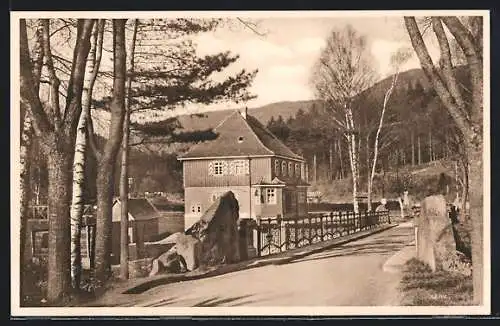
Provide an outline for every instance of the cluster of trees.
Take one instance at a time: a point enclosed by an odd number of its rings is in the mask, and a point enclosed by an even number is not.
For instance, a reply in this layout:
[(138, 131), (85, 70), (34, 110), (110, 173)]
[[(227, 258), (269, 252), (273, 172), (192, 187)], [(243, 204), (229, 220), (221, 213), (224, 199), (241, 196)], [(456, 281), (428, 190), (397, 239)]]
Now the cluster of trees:
[[(380, 119), (380, 113), (382, 109), (386, 90), (390, 89), (393, 76), (381, 81), (358, 95), (366, 105), (358, 106), (357, 116), (354, 120), (359, 130), (359, 182), (361, 192), (372, 192), (367, 189), (368, 181), (372, 176), (374, 152), (374, 148), (378, 148), (378, 155), (375, 173), (391, 171), (411, 165), (417, 165), (440, 159), (448, 159), (453, 160), (457, 158), (457, 130), (451, 118), (420, 70), (411, 70), (400, 73), (391, 96), (387, 103), (378, 146), (374, 144)], [(281, 115), (268, 121), (267, 127), (288, 146), (305, 157), (309, 167), (309, 182), (325, 183), (333, 180), (352, 177), (350, 166), (347, 141), (341, 130), (337, 129), (330, 120), (330, 112), (321, 101), (314, 101), (286, 120)]]
[[(391, 62), (394, 75), (372, 87), (376, 75), (366, 39), (349, 26), (331, 32), (313, 70), (311, 82), (324, 115), (313, 110), (314, 116), (306, 117), (303, 112), (286, 123), (279, 119), (270, 123), (270, 127), (284, 140), (307, 156), (312, 154), (313, 178), (317, 178), (317, 153), (309, 148), (317, 147), (328, 156), (330, 177), (334, 176), (331, 148), (335, 143), (344, 154), (347, 149), (348, 162), (344, 161), (339, 152), (339, 166), (349, 165), (353, 186), (353, 204), (355, 212), (359, 209), (357, 201), (361, 171), (365, 170), (368, 181), (368, 203), (370, 208), (370, 184), (377, 169), (381, 169), (391, 161), (393, 165), (422, 162), (424, 152), (429, 161), (444, 155), (452, 155), (462, 169), (462, 213), (470, 215), (473, 227), (472, 236), (473, 282), (475, 303), (479, 304), (482, 300), (483, 250), (482, 234), (483, 224), (482, 208), (483, 66), (483, 21), (481, 16), (461, 17), (422, 17), (419, 22), (415, 17), (404, 17), (404, 21), (413, 49), (419, 60), (425, 77), (425, 86), (422, 80), (401, 81), (399, 67), (410, 56), (407, 48), (394, 53)], [(440, 57), (437, 65), (433, 62), (423, 38), (423, 31), (431, 28), (439, 45)], [(429, 144), (427, 152), (422, 149), (424, 140)], [(466, 211), (466, 199), (470, 200), (470, 212)], [(306, 142), (301, 142), (299, 134), (303, 135)], [(301, 128), (300, 124), (307, 125), (307, 129)], [(400, 105), (403, 109), (395, 110)], [(391, 150), (384, 153), (384, 148)]]
[[(91, 257), (92, 278), (100, 285), (110, 278), (111, 229), (112, 200), (117, 194), (115, 184), (124, 203), (122, 210), (122, 225), (121, 276), (128, 279), (128, 213), (126, 204), (129, 190), (128, 177), (131, 172), (141, 177), (140, 171), (129, 171), (130, 160), (144, 159), (144, 155), (129, 156), (130, 147), (146, 143), (159, 136), (168, 141), (180, 141), (171, 135), (174, 128), (164, 128), (160, 134), (141, 125), (141, 117), (159, 116), (157, 112), (173, 109), (188, 103), (208, 104), (224, 100), (245, 101), (253, 97), (247, 90), (257, 72), (243, 70), (216, 82), (212, 77), (214, 72), (220, 72), (238, 60), (238, 56), (225, 52), (199, 57), (192, 39), (193, 34), (215, 30), (223, 21), (215, 19), (111, 19), (56, 19), (20, 20), (21, 110), (21, 245), (23, 250), (26, 225), (33, 196), (40, 201), (33, 189), (34, 180), (46, 178), (46, 182), (36, 182), (46, 187), (46, 203), (48, 207), (48, 276), (47, 300), (54, 305), (74, 293), (78, 293), (81, 282), (80, 232), (83, 206), (91, 199), (95, 199), (97, 208), (95, 257)], [(108, 117), (104, 123), (96, 121), (95, 110), (103, 111)], [(101, 123), (104, 137), (97, 135), (94, 129), (95, 123)], [(21, 268), (21, 299), (23, 295), (23, 272)], [(164, 173), (164, 169), (152, 169), (151, 173)], [(175, 119), (169, 119), (168, 124), (175, 125)], [(185, 135), (179, 139), (189, 139), (193, 136)]]

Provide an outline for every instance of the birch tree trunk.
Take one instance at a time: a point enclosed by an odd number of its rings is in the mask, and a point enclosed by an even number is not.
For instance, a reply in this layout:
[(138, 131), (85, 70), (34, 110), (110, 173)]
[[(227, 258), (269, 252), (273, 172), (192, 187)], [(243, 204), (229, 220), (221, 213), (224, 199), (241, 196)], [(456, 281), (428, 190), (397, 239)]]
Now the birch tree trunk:
[[(83, 196), (85, 181), (85, 169), (87, 149), (87, 121), (90, 116), (90, 109), (93, 89), (100, 63), (102, 48), (104, 25), (104, 20), (100, 20), (94, 27), (89, 54), (85, 72), (85, 76), (82, 94), (82, 110), (78, 124), (76, 136), (74, 160), (73, 165), (73, 175), (72, 202), (70, 214), (71, 218), (71, 278), (73, 290), (79, 289), (81, 278), (81, 238), (82, 216), (84, 204), (84, 200)], [(90, 248), (88, 248), (89, 259), (91, 254)]]
[(137, 32), (139, 21), (136, 19), (134, 23), (132, 39), (127, 60), (128, 58), (128, 72), (126, 92), (125, 115), (123, 127), (122, 154), (120, 181), (121, 220), (120, 247), (120, 274), (122, 279), (128, 279), (129, 275), (128, 260), (129, 260), (128, 239), (128, 208), (129, 188), (128, 175), (129, 153), (130, 118), (131, 112), (130, 100), (131, 96), (131, 88), (133, 79), (134, 67), (134, 57)]
[(356, 135), (352, 134), (350, 138), (351, 166), (352, 171), (353, 185), (353, 208), (355, 213), (359, 213), (358, 191), (359, 177), (359, 156), (357, 150), (358, 149), (357, 144)]
[[(368, 179), (368, 192), (367, 196), (368, 206), (368, 211), (371, 211), (372, 207), (371, 206), (371, 198), (373, 181), (376, 170), (377, 161), (378, 161), (379, 148), (379, 144), (380, 134), (383, 126), (385, 114), (388, 102), (397, 82), (399, 72), (397, 71), (393, 78), (391, 85), (385, 94), (378, 126), (375, 137), (374, 146), (374, 150), (373, 161), (371, 167), (371, 172)], [(367, 166), (370, 168), (370, 165)]]
[(97, 188), (97, 209), (95, 274), (96, 280), (105, 281), (111, 274), (112, 227), (112, 210), (114, 190), (114, 179), (115, 165), (122, 137), (125, 112), (125, 92), (126, 70), (125, 24), (127, 19), (113, 19), (113, 62), (114, 66), (113, 87), (113, 98), (110, 106), (111, 116), (109, 138), (105, 145), (104, 152), (98, 163)]

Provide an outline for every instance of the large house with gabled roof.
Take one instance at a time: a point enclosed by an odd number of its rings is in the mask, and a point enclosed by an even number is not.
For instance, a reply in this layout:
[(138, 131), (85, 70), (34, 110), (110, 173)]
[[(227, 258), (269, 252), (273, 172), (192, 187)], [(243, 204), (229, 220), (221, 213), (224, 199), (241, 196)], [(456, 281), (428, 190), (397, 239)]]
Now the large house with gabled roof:
[(303, 157), (293, 152), (277, 138), (264, 126), (245, 109), (241, 111), (236, 110), (225, 118), (213, 131), (218, 135), (214, 140), (207, 141), (196, 144), (186, 153), (178, 158), (183, 164), (183, 173), (185, 201), (185, 229), (190, 228), (213, 203), (218, 197), (229, 190), (234, 193), (238, 201), (240, 209), (239, 218), (264, 219), (271, 218), (294, 219), (305, 215), (307, 211), (307, 192), (306, 163)]

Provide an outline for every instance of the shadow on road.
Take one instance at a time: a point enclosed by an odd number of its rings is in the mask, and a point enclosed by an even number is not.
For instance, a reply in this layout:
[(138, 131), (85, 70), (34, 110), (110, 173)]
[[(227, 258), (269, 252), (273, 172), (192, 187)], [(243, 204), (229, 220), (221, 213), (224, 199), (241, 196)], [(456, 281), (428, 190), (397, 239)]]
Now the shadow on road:
[[(222, 299), (222, 298), (217, 297), (205, 300), (193, 305), (193, 307), (213, 307), (234, 302), (239, 300), (248, 298), (254, 296), (252, 295), (244, 295), (242, 296), (230, 297)], [(246, 304), (254, 302), (253, 300), (246, 300), (245, 303)]]

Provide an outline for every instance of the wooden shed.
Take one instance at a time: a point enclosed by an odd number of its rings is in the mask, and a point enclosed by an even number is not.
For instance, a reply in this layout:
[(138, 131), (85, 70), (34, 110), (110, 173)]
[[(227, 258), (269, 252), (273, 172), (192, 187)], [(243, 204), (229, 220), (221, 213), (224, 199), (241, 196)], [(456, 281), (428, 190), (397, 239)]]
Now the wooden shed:
[[(153, 238), (159, 234), (159, 219), (160, 215), (158, 211), (148, 199), (144, 198), (132, 198), (128, 200), (129, 218), (129, 224), (128, 228), (129, 244), (135, 244), (139, 253), (144, 247), (144, 242), (152, 241)], [(112, 229), (112, 264), (118, 264), (120, 259), (121, 213), (121, 201), (117, 199), (113, 202), (112, 215), (113, 224)]]

